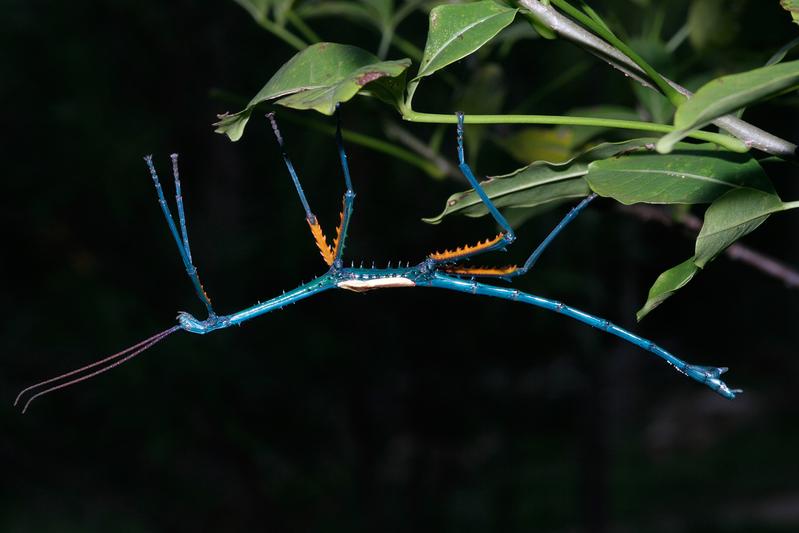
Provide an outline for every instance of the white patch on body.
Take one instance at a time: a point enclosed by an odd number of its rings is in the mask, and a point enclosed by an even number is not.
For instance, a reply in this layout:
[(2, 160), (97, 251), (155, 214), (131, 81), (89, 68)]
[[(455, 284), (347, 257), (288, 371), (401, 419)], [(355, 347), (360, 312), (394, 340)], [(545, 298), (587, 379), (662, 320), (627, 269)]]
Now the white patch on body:
[(363, 292), (376, 289), (402, 287), (412, 287), (416, 285), (412, 280), (402, 277), (394, 277), (392, 278), (381, 278), (364, 280), (354, 279), (347, 280), (337, 283), (337, 287), (357, 292)]

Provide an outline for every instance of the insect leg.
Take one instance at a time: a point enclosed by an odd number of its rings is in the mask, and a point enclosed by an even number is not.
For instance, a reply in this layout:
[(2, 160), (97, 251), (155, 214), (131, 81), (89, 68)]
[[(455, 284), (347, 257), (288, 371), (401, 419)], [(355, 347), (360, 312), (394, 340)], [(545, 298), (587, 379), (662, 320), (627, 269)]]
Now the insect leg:
[(345, 180), (346, 190), (343, 200), (343, 206), (340, 223), (337, 229), (337, 233), (334, 242), (335, 262), (337, 266), (341, 266), (343, 253), (350, 219), (352, 214), (355, 195), (352, 185), (346, 152), (343, 144), (340, 111), (340, 104), (336, 104), (336, 143)]
[(318, 222), (317, 218), (311, 210), (295, 169), (286, 151), (284, 141), (277, 124), (274, 113), (270, 112), (266, 116), (269, 120), (280, 149), (285, 164), (294, 184), (306, 215), (306, 220), (310, 228), (316, 244), (325, 263), (332, 267), (336, 257), (335, 250), (337, 244), (335, 241), (333, 246), (329, 245), (327, 238)]
[(437, 272), (434, 278), (427, 283), (428, 286), (452, 290), (469, 294), (488, 296), (529, 304), (564, 315), (616, 336), (653, 354), (662, 359), (681, 373), (708, 387), (719, 394), (732, 400), (742, 390), (730, 388), (719, 378), (728, 368), (693, 365), (675, 356), (653, 342), (639, 336), (608, 321), (559, 302), (510, 288), (493, 286), (472, 280), (465, 280), (448, 276)]
[(494, 238), (479, 242), (475, 245), (459, 247), (454, 250), (447, 250), (430, 254), (429, 258), (435, 263), (453, 263), (479, 254), (504, 248), (515, 240), (515, 235), (510, 225), (488, 196), (476, 178), (472, 170), (465, 160), (463, 141), (463, 130), (464, 116), (463, 112), (457, 112), (457, 136), (459, 168), (487, 208), (489, 212), (503, 230)]
[(159, 202), (171, 233), (175, 241), (185, 268), (195, 288), (197, 295), (206, 307), (210, 317), (216, 316), (210, 300), (201, 283), (196, 268), (193, 264), (190, 252), (180, 186), (177, 154), (171, 154), (176, 191), (179, 220), (182, 236), (178, 232), (174, 219), (166, 201), (163, 191), (150, 155), (144, 157), (155, 186)]
[(597, 193), (592, 193), (581, 201), (578, 205), (572, 208), (569, 212), (546, 237), (533, 252), (526, 261), (522, 267), (508, 266), (510, 267), (471, 267), (463, 265), (454, 265), (449, 268), (444, 267), (443, 271), (453, 274), (471, 276), (490, 277), (506, 279), (523, 275), (531, 269), (548, 246), (561, 231), (592, 201), (597, 197)]

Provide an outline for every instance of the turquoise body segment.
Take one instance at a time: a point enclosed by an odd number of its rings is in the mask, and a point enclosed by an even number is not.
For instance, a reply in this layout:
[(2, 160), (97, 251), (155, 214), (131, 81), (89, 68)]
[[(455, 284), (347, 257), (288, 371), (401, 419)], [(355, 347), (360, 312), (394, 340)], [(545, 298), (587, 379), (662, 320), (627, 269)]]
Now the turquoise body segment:
[(530, 294), (514, 289), (489, 285), (472, 280), (465, 280), (436, 272), (427, 284), (432, 287), (453, 290), (470, 294), (488, 296), (530, 304), (539, 307), (562, 314), (614, 335), (660, 357), (680, 372), (705, 385), (726, 398), (733, 399), (741, 389), (731, 389), (719, 378), (727, 369), (723, 367), (710, 367), (691, 365), (648, 340), (638, 336), (610, 322), (557, 301)]

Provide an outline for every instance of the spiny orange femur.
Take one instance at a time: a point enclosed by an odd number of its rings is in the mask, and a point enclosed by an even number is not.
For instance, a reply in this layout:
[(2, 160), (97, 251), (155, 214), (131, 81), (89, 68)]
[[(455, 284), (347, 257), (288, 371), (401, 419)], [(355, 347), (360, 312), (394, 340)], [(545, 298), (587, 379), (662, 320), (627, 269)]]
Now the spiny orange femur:
[(468, 245), (454, 249), (456, 250), (445, 250), (441, 252), (435, 252), (430, 254), (429, 257), (435, 260), (442, 261), (460, 258), (461, 257), (490, 247), (502, 240), (506, 233), (502, 232), (493, 238), (478, 242), (474, 245)]
[(514, 272), (518, 269), (518, 265), (511, 265), (499, 267), (469, 267), (455, 265), (441, 269), (445, 272), (458, 275), (488, 275), (497, 276), (508, 275)]
[(335, 253), (327, 241), (327, 239), (319, 223), (314, 219), (306, 218), (317, 246), (319, 248), (321, 256), (328, 266), (332, 266), (335, 257)]
[(346, 207), (346, 205), (343, 200), (343, 205), (342, 210), (340, 214), (340, 218), (339, 223), (336, 229), (336, 235), (333, 241), (332, 247), (334, 252), (334, 256), (339, 254), (339, 248), (341, 244), (341, 239), (344, 221), (344, 214)]
[(338, 253), (341, 242), (341, 236), (343, 228), (344, 218), (344, 209), (341, 211), (339, 224), (336, 230), (336, 234), (331, 247), (321, 227), (316, 219), (306, 218), (317, 246), (323, 259), (328, 266), (332, 266)]

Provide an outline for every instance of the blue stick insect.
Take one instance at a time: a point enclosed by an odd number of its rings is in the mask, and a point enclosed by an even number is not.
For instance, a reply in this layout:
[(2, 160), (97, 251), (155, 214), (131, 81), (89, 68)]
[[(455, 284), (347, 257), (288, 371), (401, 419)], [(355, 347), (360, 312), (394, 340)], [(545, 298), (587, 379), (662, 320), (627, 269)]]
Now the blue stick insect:
[(340, 115), (336, 109), (336, 140), (346, 187), (340, 221), (331, 245), (309, 205), (294, 167), (288, 155), (273, 113), (267, 115), (282, 153), (282, 157), (299, 196), (313, 237), (329, 270), (322, 275), (290, 291), (264, 302), (228, 315), (217, 315), (203, 287), (191, 257), (180, 185), (177, 153), (171, 156), (176, 193), (177, 225), (168, 206), (151, 157), (145, 157), (163, 213), (195, 291), (207, 310), (208, 317), (202, 321), (185, 312), (178, 312), (178, 324), (122, 351), (90, 364), (31, 386), (21, 391), (15, 402), (15, 406), (25, 398), (22, 411), (26, 411), (32, 401), (44, 395), (88, 379), (122, 364), (179, 330), (202, 335), (239, 324), (330, 289), (344, 289), (358, 292), (401, 287), (430, 287), (504, 299), (532, 305), (565, 315), (623, 339), (661, 358), (681, 373), (707, 386), (726, 398), (733, 399), (740, 390), (730, 388), (719, 378), (726, 368), (691, 365), (652, 342), (636, 335), (608, 321), (556, 301), (510, 288), (487, 284), (476, 279), (510, 279), (527, 273), (557, 235), (597, 197), (591, 193), (568, 212), (521, 266), (493, 267), (476, 267), (464, 262), (479, 255), (504, 249), (516, 240), (514, 231), (484, 191), (464, 157), (463, 136), (464, 114), (457, 112), (457, 149), (459, 168), (502, 230), (497, 236), (471, 245), (429, 254), (425, 259), (416, 265), (396, 268), (365, 268), (345, 267), (342, 259), (355, 196), (346, 155), (342, 140)]

